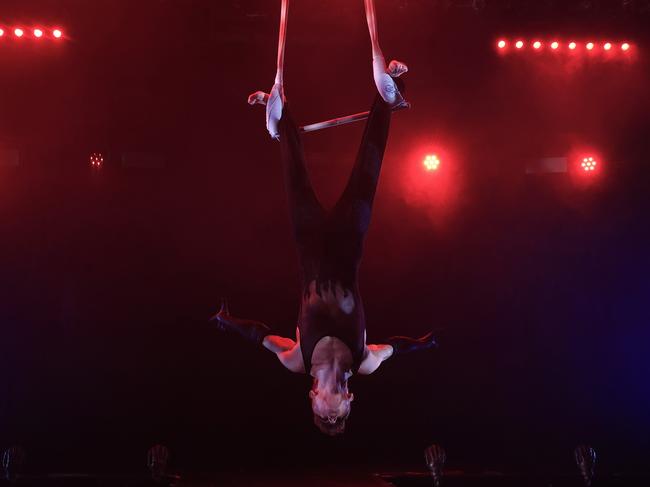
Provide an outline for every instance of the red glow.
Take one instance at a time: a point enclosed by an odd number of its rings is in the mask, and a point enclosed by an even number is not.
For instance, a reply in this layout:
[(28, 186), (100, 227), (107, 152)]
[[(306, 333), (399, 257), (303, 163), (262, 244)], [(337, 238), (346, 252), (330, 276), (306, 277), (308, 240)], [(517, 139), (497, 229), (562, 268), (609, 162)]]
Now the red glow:
[(608, 42), (604, 44), (604, 49), (608, 51), (611, 50), (612, 46), (612, 44)]
[(539, 49), (542, 47), (542, 43), (539, 41), (535, 41), (533, 44), (534, 49), (538, 50)]
[(505, 40), (501, 40), (497, 42), (499, 43), (497, 44), (500, 49), (504, 49), (505, 48), (507, 44)]
[[(461, 169), (462, 165), (458, 165), (459, 155), (448, 146), (462, 145), (460, 141), (447, 138), (443, 140), (438, 138), (434, 140), (421, 137), (416, 134), (412, 134), (411, 149), (404, 154), (404, 159), (409, 162), (404, 165), (403, 169), (395, 173), (399, 184), (393, 187), (399, 191), (399, 197), (409, 205), (419, 208), (430, 219), (429, 223), (439, 230), (445, 230), (450, 218), (454, 215), (462, 198), (464, 182), (464, 173)], [(435, 166), (435, 157), (439, 162), (438, 169), (427, 170), (427, 160), (430, 156), (429, 161)]]
[(63, 35), (61, 30), (57, 29), (54, 29), (52, 33), (55, 38), (61, 38), (62, 36)]
[(575, 42), (571, 42), (569, 45), (569, 49), (574, 50), (577, 48), (577, 44)]
[(630, 48), (631, 47), (629, 43), (623, 43), (621, 47), (622, 50), (624, 51), (628, 51)]
[(25, 34), (24, 33), (23, 29), (19, 28), (15, 28), (17, 29), (14, 29), (14, 33), (16, 37), (21, 37)]
[(41, 38), (43, 35), (43, 31), (40, 29), (35, 29), (33, 33), (36, 38)]
[(587, 42), (586, 48), (589, 50), (593, 50), (595, 46), (594, 43), (590, 42), (588, 44)]
[(515, 45), (517, 49), (522, 49), (524, 46), (524, 42), (520, 40), (518, 41), (517, 41)]
[(2, 29), (0, 29), (0, 37), (4, 36), (4, 30)]
[(556, 41), (554, 41), (553, 43), (552, 41), (551, 47), (554, 51), (555, 50), (559, 48), (559, 43)]
[(434, 154), (431, 154), (426, 156), (423, 162), (423, 164), (426, 170), (430, 172), (432, 171), (436, 171), (439, 169), (441, 161), (440, 160), (438, 156)]

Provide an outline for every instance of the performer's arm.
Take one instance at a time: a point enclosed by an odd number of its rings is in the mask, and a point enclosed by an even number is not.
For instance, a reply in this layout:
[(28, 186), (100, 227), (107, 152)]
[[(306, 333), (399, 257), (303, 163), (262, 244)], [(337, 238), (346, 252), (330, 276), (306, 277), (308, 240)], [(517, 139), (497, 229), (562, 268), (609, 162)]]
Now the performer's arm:
[(223, 331), (230, 331), (238, 334), (248, 341), (252, 342), (259, 345), (262, 345), (265, 337), (270, 335), (270, 328), (262, 322), (237, 318), (229, 314), (227, 302), (223, 301), (220, 311), (210, 319), (211, 322), (216, 323), (218, 328)]
[(432, 332), (431, 332), (421, 337), (416, 339), (410, 337), (398, 336), (391, 337), (386, 340), (389, 345), (393, 348), (393, 355), (401, 355), (415, 351), (424, 350), (438, 346), (437, 342)]
[(209, 321), (216, 323), (219, 329), (226, 331), (230, 331), (238, 334), (248, 341), (261, 345), (265, 348), (276, 354), (281, 363), (289, 370), (299, 373), (304, 372), (304, 366), (299, 342), (286, 338), (271, 334), (271, 330), (266, 324), (257, 321), (241, 319), (230, 315), (227, 304), (224, 300), (220, 311)]
[(393, 356), (393, 348), (389, 345), (373, 345), (371, 344), (366, 346), (366, 356), (359, 368), (358, 374), (363, 375), (369, 375), (378, 369), (382, 362)]
[(296, 373), (305, 373), (304, 363), (300, 346), (300, 343), (288, 338), (272, 335), (267, 335), (263, 341), (263, 346), (272, 352), (276, 354), (281, 363), (289, 370)]
[(387, 343), (383, 345), (366, 345), (367, 352), (366, 356), (359, 369), (358, 373), (362, 375), (369, 375), (378, 369), (382, 362), (395, 355), (401, 355), (415, 351), (427, 349), (438, 346), (432, 332), (418, 339), (400, 336), (391, 337), (386, 340)]

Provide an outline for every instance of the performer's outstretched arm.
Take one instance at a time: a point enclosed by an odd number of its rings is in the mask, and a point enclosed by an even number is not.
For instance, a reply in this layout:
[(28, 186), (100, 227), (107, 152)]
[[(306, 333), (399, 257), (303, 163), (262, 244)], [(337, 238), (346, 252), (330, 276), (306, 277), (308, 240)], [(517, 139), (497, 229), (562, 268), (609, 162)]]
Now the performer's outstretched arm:
[(288, 369), (296, 373), (304, 372), (304, 368), (299, 341), (298, 342), (291, 339), (271, 334), (270, 328), (262, 322), (237, 318), (233, 316), (229, 313), (227, 302), (223, 301), (220, 311), (209, 321), (216, 323), (220, 330), (233, 332), (238, 334), (248, 341), (262, 346), (275, 354), (283, 365)]
[(386, 340), (387, 343), (383, 345), (366, 345), (367, 352), (366, 356), (359, 369), (358, 373), (362, 375), (369, 375), (378, 369), (382, 362), (395, 355), (401, 355), (420, 350), (424, 350), (438, 346), (432, 332), (417, 339), (408, 337), (398, 336), (391, 337)]
[(281, 363), (289, 370), (296, 373), (305, 373), (305, 369), (299, 339), (295, 341), (289, 338), (272, 335), (267, 335), (263, 341), (263, 346), (269, 350), (276, 354)]
[(378, 369), (382, 362), (386, 360), (392, 356), (393, 350), (391, 346), (386, 344), (387, 345), (366, 345), (366, 356), (359, 368), (358, 374), (363, 375), (370, 375)]

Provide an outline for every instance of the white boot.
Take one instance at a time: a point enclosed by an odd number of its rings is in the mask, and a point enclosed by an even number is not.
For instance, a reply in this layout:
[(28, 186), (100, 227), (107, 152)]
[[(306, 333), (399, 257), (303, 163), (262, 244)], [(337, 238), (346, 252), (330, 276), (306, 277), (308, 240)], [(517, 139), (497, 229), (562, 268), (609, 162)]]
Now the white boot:
[(373, 59), (373, 75), (376, 86), (380, 95), (385, 102), (392, 108), (409, 104), (404, 100), (392, 77), (398, 77), (408, 71), (408, 67), (404, 64), (397, 61), (391, 61), (389, 68), (386, 68), (385, 59), (381, 56), (375, 56)]

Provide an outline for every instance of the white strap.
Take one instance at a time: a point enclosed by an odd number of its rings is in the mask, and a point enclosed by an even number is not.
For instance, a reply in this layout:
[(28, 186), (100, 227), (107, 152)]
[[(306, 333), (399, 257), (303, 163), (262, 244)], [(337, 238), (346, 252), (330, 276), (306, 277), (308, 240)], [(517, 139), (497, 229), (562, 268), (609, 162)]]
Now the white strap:
[(285, 50), (287, 30), (288, 18), (289, 0), (282, 0), (281, 15), (278, 48), (277, 69), (275, 81), (276, 84), (283, 84), (284, 59), (285, 55)]

